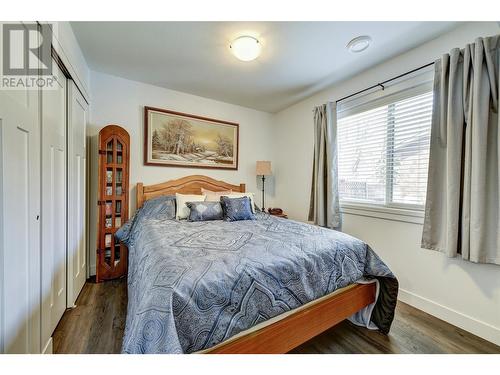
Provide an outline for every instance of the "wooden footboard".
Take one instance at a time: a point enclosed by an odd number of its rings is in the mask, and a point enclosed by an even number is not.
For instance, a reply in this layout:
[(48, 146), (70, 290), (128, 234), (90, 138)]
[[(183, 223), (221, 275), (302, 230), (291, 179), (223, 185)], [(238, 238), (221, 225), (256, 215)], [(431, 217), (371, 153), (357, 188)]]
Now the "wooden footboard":
[(308, 307), (291, 314), (284, 318), (259, 330), (250, 333), (234, 340), (229, 340), (205, 351), (205, 353), (236, 354), (281, 354), (286, 353), (344, 320), (356, 312), (375, 301), (376, 291), (375, 283), (359, 284), (325, 299)]

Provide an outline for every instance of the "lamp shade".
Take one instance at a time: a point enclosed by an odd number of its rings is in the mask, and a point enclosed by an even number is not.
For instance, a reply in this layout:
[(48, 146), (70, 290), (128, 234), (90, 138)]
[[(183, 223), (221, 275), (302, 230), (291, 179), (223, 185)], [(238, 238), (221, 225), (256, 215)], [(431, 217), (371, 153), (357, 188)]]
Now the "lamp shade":
[(271, 169), (271, 162), (269, 161), (257, 161), (256, 164), (256, 175), (260, 175), (267, 176), (272, 174)]

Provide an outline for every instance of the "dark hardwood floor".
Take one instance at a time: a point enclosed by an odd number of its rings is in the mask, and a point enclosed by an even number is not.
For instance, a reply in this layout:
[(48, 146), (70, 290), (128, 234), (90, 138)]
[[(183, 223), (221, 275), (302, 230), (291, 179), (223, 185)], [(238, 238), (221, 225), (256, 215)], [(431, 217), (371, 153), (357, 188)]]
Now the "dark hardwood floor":
[[(292, 351), (292, 353), (365, 353), (369, 354), (392, 353), (500, 353), (500, 347), (403, 303), (398, 302), (396, 317), (389, 335), (384, 335), (378, 332), (355, 326), (345, 321), (320, 335)], [(98, 284), (87, 282), (76, 303), (78, 307), (66, 311), (53, 336), (53, 345), (54, 353), (120, 353), (126, 314), (127, 300), (126, 281), (122, 279)]]
[(81, 353), (96, 354), (105, 354), (120, 353), (125, 321), (127, 305), (127, 288), (125, 278), (97, 284), (92, 281), (87, 281), (76, 302), (76, 307), (65, 312), (53, 335), (53, 353), (75, 354)]

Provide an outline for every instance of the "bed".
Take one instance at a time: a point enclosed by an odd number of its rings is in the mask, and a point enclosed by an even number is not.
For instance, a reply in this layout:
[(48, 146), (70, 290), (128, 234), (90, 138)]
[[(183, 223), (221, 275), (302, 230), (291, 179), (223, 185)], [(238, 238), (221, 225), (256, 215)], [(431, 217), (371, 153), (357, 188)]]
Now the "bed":
[(340, 232), (257, 212), (255, 220), (228, 222), (221, 221), (191, 222), (149, 215), (146, 201), (156, 202), (158, 197), (168, 197), (176, 193), (200, 194), (202, 188), (217, 191), (245, 192), (245, 184), (233, 185), (204, 176), (195, 175), (150, 186), (137, 184), (137, 212), (117, 235), (129, 248), (128, 300), (127, 317), (122, 353), (285, 353), (347, 318), (356, 324), (388, 333), (394, 316), (398, 287), (397, 279), (369, 246), (360, 240)]

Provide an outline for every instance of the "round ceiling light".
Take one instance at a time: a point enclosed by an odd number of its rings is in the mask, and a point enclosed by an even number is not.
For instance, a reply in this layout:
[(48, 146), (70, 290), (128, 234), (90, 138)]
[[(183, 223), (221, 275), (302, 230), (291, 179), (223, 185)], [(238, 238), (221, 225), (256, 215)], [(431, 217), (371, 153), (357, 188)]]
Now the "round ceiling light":
[(251, 61), (255, 59), (260, 55), (261, 49), (261, 45), (259, 41), (255, 38), (250, 36), (241, 36), (234, 40), (230, 45), (231, 51), (235, 57), (242, 61)]
[(361, 52), (367, 49), (370, 45), (372, 41), (371, 37), (364, 35), (366, 36), (360, 36), (353, 39), (348, 43), (346, 47), (350, 52), (357, 53)]

